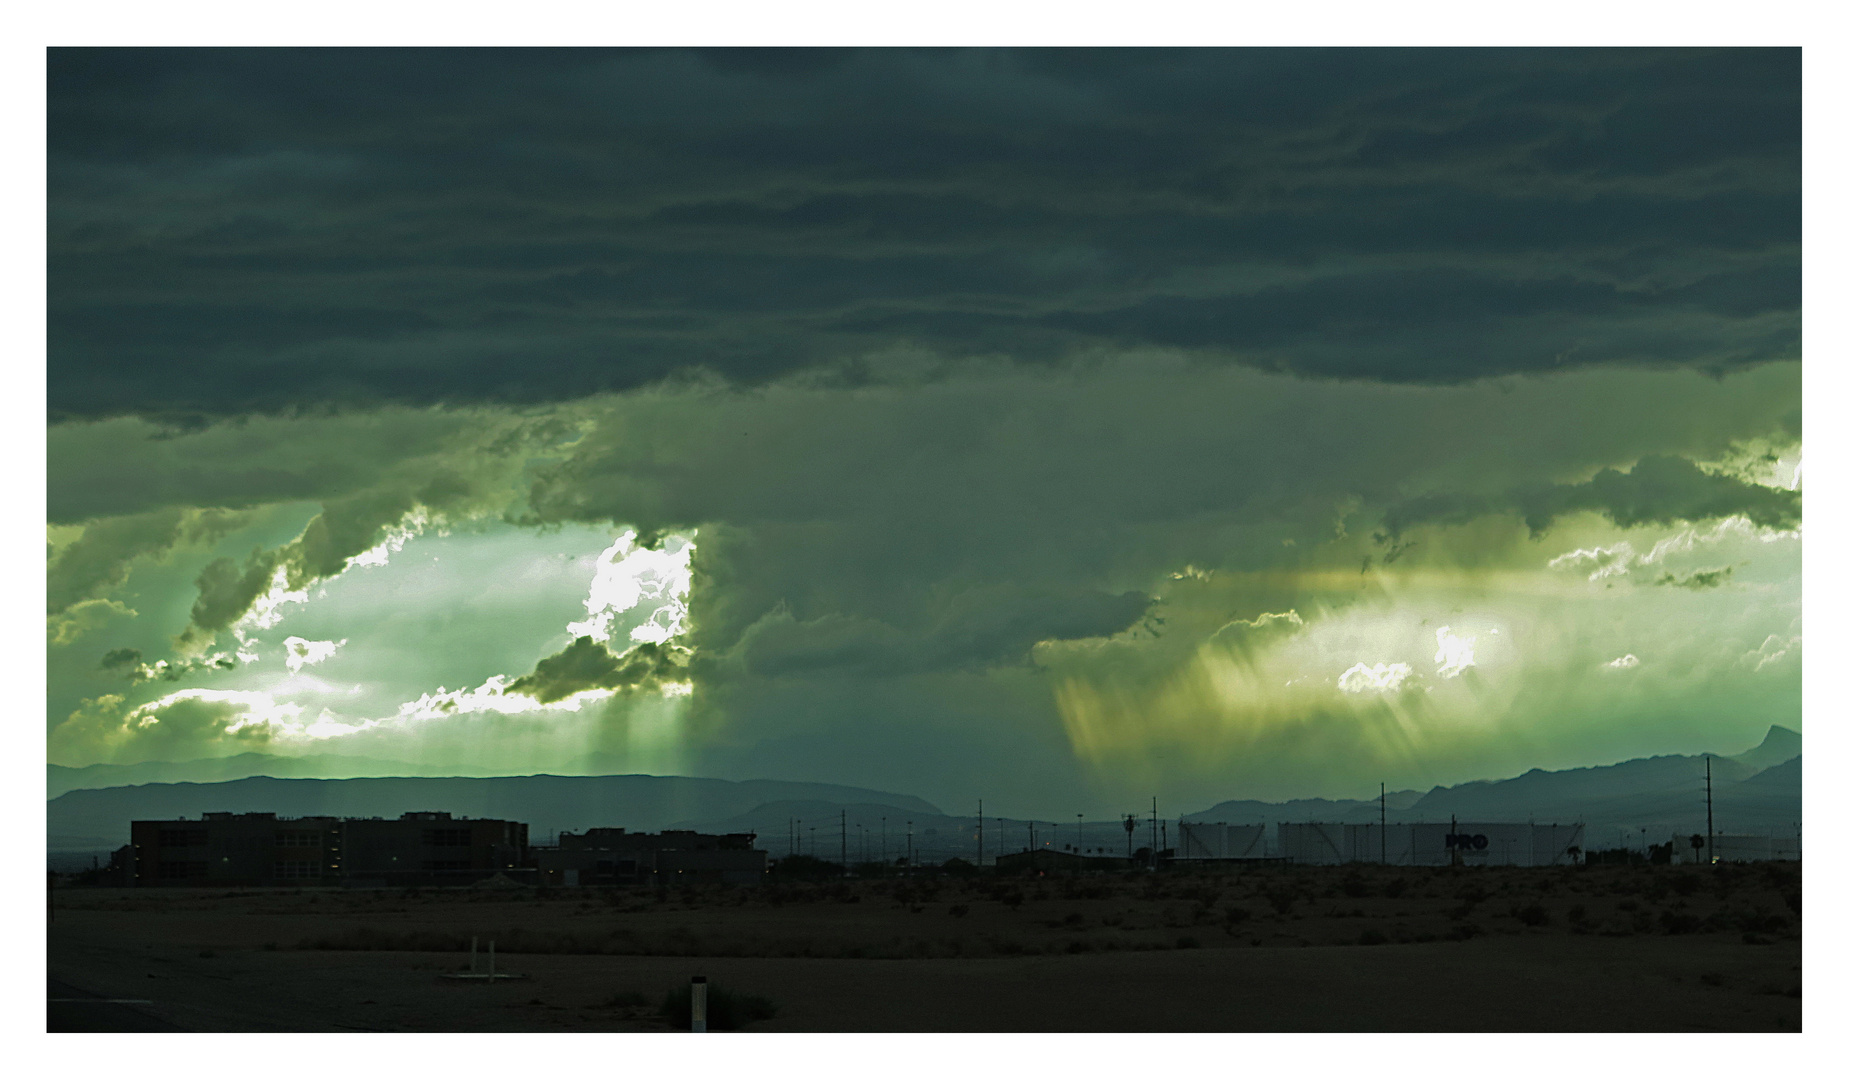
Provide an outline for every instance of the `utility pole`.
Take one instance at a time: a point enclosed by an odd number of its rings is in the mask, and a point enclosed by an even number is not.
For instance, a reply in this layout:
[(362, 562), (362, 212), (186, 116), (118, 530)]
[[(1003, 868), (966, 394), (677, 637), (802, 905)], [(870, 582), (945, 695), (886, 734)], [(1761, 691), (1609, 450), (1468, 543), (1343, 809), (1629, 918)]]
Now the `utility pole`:
[(1151, 837), (1151, 869), (1153, 873), (1157, 866), (1157, 853), (1159, 849), (1159, 839), (1157, 833), (1157, 806), (1156, 799), (1152, 794), (1152, 808), (1150, 817)]
[(913, 868), (913, 842), (912, 823), (909, 819), (907, 822), (907, 875), (910, 876)]
[(1380, 807), (1380, 826), (1381, 830), (1380, 839), (1381, 862), (1384, 867), (1386, 863), (1386, 831), (1385, 785), (1383, 780), (1381, 784)]
[(1077, 815), (1078, 821), (1078, 849), (1080, 854), (1084, 855), (1083, 840), (1083, 821), (1084, 815), (1081, 813)]
[(883, 815), (881, 819), (881, 861), (882, 865), (886, 865), (887, 861), (887, 842), (886, 819)]
[(1710, 865), (1716, 861), (1713, 844), (1712, 784), (1711, 765), (1711, 757), (1703, 756), (1706, 767), (1706, 788), (1707, 830), (1706, 843)]
[(983, 804), (981, 799), (979, 799), (978, 826), (976, 835), (978, 850), (977, 867), (983, 866)]
[(795, 855), (795, 819), (792, 817), (788, 819), (788, 841), (786, 849), (786, 855)]
[(847, 835), (845, 810), (843, 809), (841, 813), (840, 843), (841, 849), (841, 860), (843, 868), (845, 874), (848, 865), (847, 854)]

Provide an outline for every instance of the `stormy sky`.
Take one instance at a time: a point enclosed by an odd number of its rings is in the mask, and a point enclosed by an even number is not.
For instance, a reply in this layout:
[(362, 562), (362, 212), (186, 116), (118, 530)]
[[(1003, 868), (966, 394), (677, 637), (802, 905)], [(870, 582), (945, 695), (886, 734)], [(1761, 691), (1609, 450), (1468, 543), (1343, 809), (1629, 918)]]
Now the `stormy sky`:
[(1345, 796), (1674, 752), (1745, 749), (1773, 722), (1800, 729), (1800, 68), (1797, 50), (521, 51), (51, 49), (48, 67), (47, 748), (61, 765), (266, 753), (346, 755), (468, 770), (661, 773), (834, 781), (1043, 816), (1171, 800)]

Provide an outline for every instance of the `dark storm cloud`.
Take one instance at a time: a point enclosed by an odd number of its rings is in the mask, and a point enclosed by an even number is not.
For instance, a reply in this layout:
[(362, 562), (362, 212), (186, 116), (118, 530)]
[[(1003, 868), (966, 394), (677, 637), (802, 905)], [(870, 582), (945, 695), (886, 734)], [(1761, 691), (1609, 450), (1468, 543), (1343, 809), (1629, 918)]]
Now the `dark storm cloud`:
[(221, 653), (198, 660), (160, 660), (151, 664), (144, 661), (142, 651), (127, 647), (110, 650), (104, 654), (98, 666), (101, 671), (122, 676), (134, 685), (157, 680), (175, 682), (204, 673), (230, 671), (236, 669), (238, 661), (231, 656)]
[(980, 669), (1030, 662), (1030, 652), (1039, 642), (1111, 636), (1147, 615), (1154, 598), (1138, 591), (1117, 595), (1094, 591), (1057, 592), (1048, 588), (1029, 589), (1007, 583), (969, 589), (952, 596), (934, 622), (922, 628), (902, 627), (849, 614), (830, 613), (808, 621), (799, 621), (784, 606), (747, 627), (734, 648), (744, 672), (758, 677), (811, 676), (826, 672), (879, 676)]
[(127, 580), (130, 564), (139, 558), (160, 556), (178, 544), (211, 541), (232, 532), (247, 520), (246, 515), (216, 510), (195, 511), (166, 509), (117, 517), (90, 524), (79, 537), (50, 560), (47, 571), (47, 615), (57, 615), (122, 585)]
[(1664, 573), (1654, 584), (1695, 590), (1717, 588), (1731, 578), (1734, 566), (1718, 568), (1691, 572), (1680, 577), (1670, 573)]
[(543, 703), (557, 702), (580, 692), (596, 689), (627, 690), (660, 688), (663, 681), (685, 676), (688, 657), (686, 649), (671, 644), (648, 642), (636, 645), (623, 653), (613, 653), (590, 636), (580, 636), (558, 653), (540, 660), (532, 673), (515, 680), (507, 686), (509, 691), (528, 695)]
[(1680, 51), (726, 51), (56, 50), (49, 60), (50, 409), (55, 418), (144, 412), (179, 418), (324, 403), (557, 400), (702, 371), (753, 384), (812, 367), (864, 379), (863, 357), (897, 348), (948, 358), (995, 351), (1051, 363), (1099, 346), (1158, 345), (1198, 358), (1310, 374), (1424, 383), (1595, 364), (1682, 365), (1718, 371), (1797, 354), (1800, 69), (1796, 50)]
[(1476, 496), (1453, 493), (1431, 494), (1404, 501), (1385, 512), (1380, 541), (1396, 538), (1410, 525), (1429, 522), (1458, 524), (1489, 513), (1510, 512), (1520, 514), (1531, 533), (1542, 534), (1561, 516), (1582, 511), (1599, 512), (1621, 528), (1672, 524), (1741, 515), (1762, 527), (1789, 528), (1801, 522), (1801, 494), (1794, 490), (1769, 487), (1706, 471), (1680, 456), (1648, 455), (1627, 470), (1604, 468), (1585, 483), (1530, 486), (1496, 496)]

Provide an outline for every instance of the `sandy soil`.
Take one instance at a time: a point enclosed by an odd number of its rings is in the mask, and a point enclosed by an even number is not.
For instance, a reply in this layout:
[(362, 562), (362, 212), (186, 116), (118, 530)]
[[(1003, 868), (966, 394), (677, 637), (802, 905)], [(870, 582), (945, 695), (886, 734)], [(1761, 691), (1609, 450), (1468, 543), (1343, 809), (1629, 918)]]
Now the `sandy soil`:
[[(1798, 1030), (1801, 986), (1797, 867), (1786, 863), (1704, 870), (1660, 867), (1466, 871), (1270, 868), (1212, 876), (825, 883), (667, 893), (511, 890), (382, 891), (66, 890), (49, 931), (49, 976), (87, 995), (150, 1002), (133, 1008), (154, 1020), (192, 1030), (669, 1031), (651, 1004), (698, 973), (723, 988), (770, 997), (779, 1012), (748, 1030), (874, 1031), (1325, 1030)], [(499, 967), (526, 977), (489, 985), (442, 978), (466, 966), (470, 936), (496, 940)]]

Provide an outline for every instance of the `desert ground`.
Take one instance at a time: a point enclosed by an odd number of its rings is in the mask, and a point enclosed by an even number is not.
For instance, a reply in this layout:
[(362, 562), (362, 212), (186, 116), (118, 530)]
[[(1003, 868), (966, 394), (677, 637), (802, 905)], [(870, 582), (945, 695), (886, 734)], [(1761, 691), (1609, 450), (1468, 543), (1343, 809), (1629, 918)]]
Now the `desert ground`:
[[(68, 889), (55, 893), (48, 936), (48, 1024), (52, 1030), (333, 1031), (675, 1031), (660, 1002), (701, 974), (720, 992), (759, 1000), (743, 1031), (1795, 1031), (1800, 1027), (1800, 873), (1796, 863), (1756, 863), (1713, 867), (1625, 866), (1457, 869), (1257, 866), (1202, 873), (892, 878), (657, 890), (484, 887), (449, 889)], [(470, 941), (495, 942), (497, 969), (520, 977), (491, 983), (442, 977), (468, 969)]]

